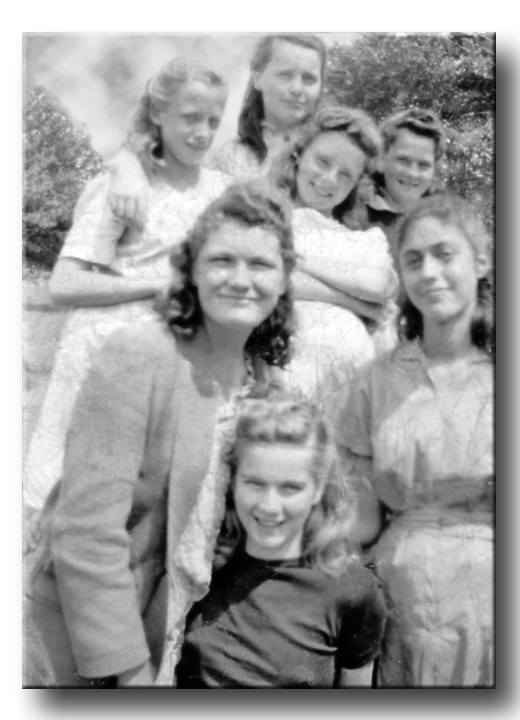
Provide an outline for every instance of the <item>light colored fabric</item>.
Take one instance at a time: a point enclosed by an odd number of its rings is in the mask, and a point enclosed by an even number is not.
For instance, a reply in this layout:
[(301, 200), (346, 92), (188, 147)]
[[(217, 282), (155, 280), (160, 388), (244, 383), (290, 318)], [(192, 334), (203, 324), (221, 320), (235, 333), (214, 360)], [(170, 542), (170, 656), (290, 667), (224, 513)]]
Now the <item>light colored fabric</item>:
[(376, 361), (353, 387), (344, 409), (337, 440), (352, 453), (372, 459), (372, 483), (378, 496), (391, 513), (389, 526), (379, 540), (375, 552), (376, 568), (388, 595), (390, 614), (381, 657), (379, 682), (383, 687), (438, 686), (492, 686), (494, 646), (493, 631), (493, 575), (494, 535), (492, 527), (494, 489), (493, 436), (493, 363), (476, 348), (470, 357), (450, 364), (435, 366), (425, 357), (418, 342), (402, 345), (389, 356)]
[[(350, 310), (322, 302), (298, 301), (294, 303), (297, 332), (294, 339), (294, 358), (287, 367), (285, 373), (286, 382), (314, 399), (332, 422), (336, 422), (340, 403), (356, 372), (375, 356), (373, 342), (363, 322)], [(323, 280), (335, 288), (342, 288), (348, 272), (365, 264), (369, 255), (371, 265), (378, 261), (389, 274), (393, 273), (391, 260), (383, 233), (378, 228), (365, 232), (351, 231), (332, 219), (325, 217), (316, 211), (308, 209), (297, 209), (293, 215), (293, 226), (295, 249), (300, 262), (311, 270), (315, 264)]]
[[(103, 175), (93, 179), (88, 185), (78, 203), (73, 226), (66, 239), (60, 256), (76, 258), (99, 264), (128, 277), (143, 278), (168, 278), (170, 271), (168, 255), (171, 248), (182, 240), (202, 210), (214, 199), (220, 195), (229, 183), (229, 179), (215, 171), (203, 169), (197, 186), (181, 193), (162, 183), (150, 188), (149, 211), (146, 227), (142, 233), (126, 231), (123, 224), (110, 212), (107, 199), (108, 177)], [(34, 429), (24, 467), (24, 503), (34, 509), (41, 509), (46, 496), (61, 475), (65, 439), (74, 403), (91, 361), (92, 355), (116, 328), (144, 321), (155, 315), (151, 299), (106, 306), (78, 308), (70, 312), (62, 332), (47, 392)]]
[(264, 122), (263, 131), (263, 138), (267, 148), (267, 156), (263, 161), (259, 161), (254, 152), (237, 138), (231, 140), (222, 147), (216, 154), (210, 164), (211, 167), (230, 176), (236, 181), (244, 181), (256, 179), (263, 177), (269, 172), (275, 158), (289, 148), (294, 138), (294, 134), (282, 132)]
[[(151, 657), (158, 674), (157, 685), (171, 685), (186, 613), (193, 601), (206, 593), (210, 577), (215, 539), (224, 513), (224, 493), (229, 479), (227, 466), (222, 460), (222, 441), (227, 435), (236, 395), (225, 405), (203, 380), (202, 357), (197, 342), (177, 342), (157, 320), (136, 328), (123, 328), (114, 333), (98, 354), (82, 389), (71, 422), (63, 476), (44, 509), (41, 521), (43, 541), (29, 562), (33, 565), (27, 595), (33, 610), (28, 613), (26, 633), (33, 658), (47, 658), (45, 674), (51, 684), (63, 684), (60, 667), (66, 669), (68, 683), (72, 666), (82, 678), (114, 675), (135, 667)], [(41, 609), (47, 607), (56, 627), (66, 628), (67, 639), (50, 643), (40, 629), (47, 623)], [(167, 488), (166, 517), (163, 526), (164, 488)], [(65, 659), (69, 641), (72, 661)], [(57, 646), (61, 646), (60, 658), (53, 657)], [(163, 568), (167, 570), (157, 586)], [(29, 678), (35, 669), (28, 667)]]

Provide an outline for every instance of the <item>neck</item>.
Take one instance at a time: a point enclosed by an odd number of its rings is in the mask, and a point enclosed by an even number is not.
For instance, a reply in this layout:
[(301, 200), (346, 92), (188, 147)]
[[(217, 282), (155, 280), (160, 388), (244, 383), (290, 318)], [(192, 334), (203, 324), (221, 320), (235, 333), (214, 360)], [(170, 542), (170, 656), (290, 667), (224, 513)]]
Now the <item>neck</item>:
[(264, 122), (272, 127), (278, 131), (282, 133), (292, 133), (295, 129), (300, 123), (289, 125), (281, 120), (273, 116), (266, 115), (264, 117)]
[(199, 342), (203, 345), (208, 362), (208, 372), (219, 384), (226, 395), (244, 383), (246, 372), (244, 356), (244, 348), (250, 333), (250, 328), (240, 332), (235, 329), (231, 330), (214, 325), (206, 319), (205, 323), (199, 332)]
[(471, 327), (467, 317), (465, 316), (444, 324), (428, 323), (425, 319), (424, 324), (423, 347), (426, 356), (433, 359), (439, 359), (454, 360), (468, 355), (474, 348), (471, 338)]
[(162, 163), (156, 165), (158, 176), (167, 184), (176, 189), (181, 190), (197, 185), (200, 177), (201, 169), (201, 165), (187, 166), (180, 163), (171, 155), (165, 154)]

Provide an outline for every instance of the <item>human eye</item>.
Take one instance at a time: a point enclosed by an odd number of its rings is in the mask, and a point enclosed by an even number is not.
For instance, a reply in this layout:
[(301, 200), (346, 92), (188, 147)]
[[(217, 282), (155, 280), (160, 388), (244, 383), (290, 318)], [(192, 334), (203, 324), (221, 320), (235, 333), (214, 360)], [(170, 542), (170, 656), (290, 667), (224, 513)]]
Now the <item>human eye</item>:
[(233, 258), (229, 255), (223, 253), (221, 254), (216, 254), (210, 257), (209, 262), (214, 265), (222, 266), (232, 264)]
[(432, 164), (428, 162), (420, 162), (419, 164), (419, 168), (424, 171), (429, 170), (432, 168)]
[(278, 73), (279, 78), (280, 77), (286, 79), (291, 79), (293, 75), (292, 71), (288, 70), (283, 70)]
[(219, 117), (213, 117), (209, 119), (209, 124), (211, 128), (212, 129), (216, 129), (220, 126), (221, 118)]
[(421, 259), (419, 254), (411, 253), (404, 256), (404, 267), (410, 269), (414, 269), (419, 267)]
[(303, 487), (301, 483), (294, 481), (287, 481), (282, 484), (280, 488), (281, 492), (286, 496), (295, 495), (302, 491)]
[(251, 265), (256, 268), (267, 269), (274, 267), (272, 262), (265, 258), (255, 258), (251, 260)]
[(302, 79), (303, 79), (304, 84), (309, 85), (313, 85), (317, 83), (318, 82), (318, 78), (316, 75), (307, 73), (308, 74), (304, 74)]

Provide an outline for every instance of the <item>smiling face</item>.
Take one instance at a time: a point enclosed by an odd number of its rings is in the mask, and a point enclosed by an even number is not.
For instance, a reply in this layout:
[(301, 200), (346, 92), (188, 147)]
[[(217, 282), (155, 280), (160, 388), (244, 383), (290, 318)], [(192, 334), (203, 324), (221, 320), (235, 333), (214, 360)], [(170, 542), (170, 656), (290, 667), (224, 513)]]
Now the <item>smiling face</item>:
[(430, 188), (435, 175), (435, 144), (432, 138), (425, 136), (419, 135), (407, 129), (400, 129), (393, 143), (383, 156), (383, 172), (386, 190), (397, 207), (405, 211), (415, 204)]
[(222, 327), (252, 330), (269, 316), (277, 305), (279, 297), (286, 289), (287, 284), (280, 247), (280, 240), (271, 230), (260, 227), (246, 227), (230, 220), (225, 222), (217, 229), (209, 234), (196, 259), (193, 272), (193, 280), (197, 288), (199, 300), (206, 323), (210, 322)]
[(341, 132), (330, 131), (321, 134), (314, 138), (304, 151), (300, 159), (296, 177), (297, 201), (300, 206), (312, 208), (327, 216), (331, 215), (333, 209), (347, 198), (357, 184), (365, 169), (366, 159), (364, 152)]
[(300, 557), (302, 553), (302, 542), (304, 526), (315, 504), (320, 500), (321, 492), (312, 475), (313, 460), (315, 455), (315, 448), (279, 443), (267, 443), (242, 441), (239, 445), (237, 470), (234, 488), (234, 497), (236, 512), (246, 534), (246, 551), (252, 556), (268, 560), (282, 560)]
[(201, 163), (214, 138), (223, 114), (227, 95), (222, 87), (212, 86), (200, 81), (189, 81), (180, 86), (169, 105), (162, 111), (155, 113), (151, 113), (151, 119), (160, 127), (163, 144), (163, 157), (167, 163), (193, 167)]
[(410, 229), (399, 250), (399, 261), (404, 288), (410, 300), (423, 316), (425, 332), (430, 324), (445, 324), (466, 317), (469, 331), (477, 300), (477, 290), (478, 280), (486, 274), (489, 266), (486, 255), (477, 254), (464, 234), (457, 226), (443, 224), (438, 218), (426, 217), (417, 221)]
[(253, 83), (255, 88), (262, 93), (265, 120), (281, 130), (294, 128), (308, 117), (313, 111), (321, 89), (321, 59), (317, 50), (278, 40), (273, 43), (272, 57), (263, 70), (253, 73)]

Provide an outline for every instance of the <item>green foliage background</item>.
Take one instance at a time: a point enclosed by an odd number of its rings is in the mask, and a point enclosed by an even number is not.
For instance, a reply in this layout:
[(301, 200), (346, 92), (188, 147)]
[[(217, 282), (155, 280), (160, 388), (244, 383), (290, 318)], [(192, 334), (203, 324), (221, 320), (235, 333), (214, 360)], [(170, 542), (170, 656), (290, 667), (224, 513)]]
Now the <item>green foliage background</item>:
[[(351, 44), (333, 46), (330, 52), (327, 88), (328, 99), (367, 110), (379, 121), (396, 110), (414, 105), (431, 108), (437, 112), (445, 124), (448, 136), (447, 160), (443, 173), (447, 184), (471, 202), (491, 230), (494, 226), (494, 182), (495, 38), (493, 34), (393, 34), (363, 33)], [(35, 88), (27, 98), (24, 109), (24, 173), (23, 228), (25, 257), (27, 265), (50, 269), (56, 260), (65, 235), (71, 224), (74, 206), (85, 183), (103, 168), (103, 159), (92, 149), (89, 139), (69, 115), (56, 96), (41, 86)]]
[(445, 125), (448, 138), (446, 162), (443, 171), (444, 179), (452, 189), (470, 202), (491, 231), (494, 226), (494, 174), (495, 162), (494, 143), (495, 93), (495, 38), (494, 34), (462, 33), (410, 35), (369, 33), (361, 36), (350, 45), (335, 45), (330, 53), (327, 92), (329, 98), (343, 104), (362, 108), (371, 113), (380, 121), (393, 112), (412, 106), (429, 108), (437, 112)]

